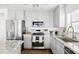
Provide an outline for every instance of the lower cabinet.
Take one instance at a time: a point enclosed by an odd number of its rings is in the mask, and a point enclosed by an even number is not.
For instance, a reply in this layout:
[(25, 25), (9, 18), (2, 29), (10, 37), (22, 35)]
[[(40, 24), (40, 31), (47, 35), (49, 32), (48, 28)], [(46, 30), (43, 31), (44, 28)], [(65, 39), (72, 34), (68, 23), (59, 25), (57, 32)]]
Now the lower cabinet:
[(50, 49), (50, 34), (47, 30), (44, 34), (45, 34), (44, 37), (44, 48), (46, 49)]
[(54, 54), (64, 54), (64, 46), (61, 42), (56, 39), (57, 38), (52, 37), (51, 42), (51, 49)]
[(56, 41), (56, 54), (64, 54), (64, 45), (60, 42), (57, 40)]
[(31, 35), (27, 34), (25, 35), (24, 36), (24, 48), (27, 49), (31, 49), (32, 47)]
[(55, 46), (55, 40), (52, 36), (51, 39), (51, 46), (50, 44), (52, 52), (55, 53), (55, 49), (56, 51)]

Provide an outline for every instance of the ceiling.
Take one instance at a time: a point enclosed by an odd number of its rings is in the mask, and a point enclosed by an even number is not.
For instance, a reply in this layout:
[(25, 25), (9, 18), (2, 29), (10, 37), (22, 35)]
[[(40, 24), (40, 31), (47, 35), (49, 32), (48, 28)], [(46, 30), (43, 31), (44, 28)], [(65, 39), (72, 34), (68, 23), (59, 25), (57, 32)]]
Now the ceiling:
[(28, 11), (45, 11), (52, 10), (58, 5), (56, 4), (0, 4), (0, 8), (15, 9), (24, 9)]

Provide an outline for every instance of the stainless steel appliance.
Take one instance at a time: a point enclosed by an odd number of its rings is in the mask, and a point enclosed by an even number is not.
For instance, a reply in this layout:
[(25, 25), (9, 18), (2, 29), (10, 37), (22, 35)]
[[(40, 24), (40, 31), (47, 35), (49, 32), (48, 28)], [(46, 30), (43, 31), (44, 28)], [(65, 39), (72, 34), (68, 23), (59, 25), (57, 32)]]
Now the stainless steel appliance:
[(39, 30), (35, 30), (37, 31), (33, 33), (32, 36), (32, 48), (35, 49), (44, 49), (44, 33)]
[(13, 20), (6, 20), (6, 39), (9, 40), (14, 40), (15, 38), (15, 21)]
[(67, 47), (64, 47), (64, 54), (76, 54), (76, 53)]
[(32, 26), (35, 27), (43, 27), (44, 25), (44, 21), (42, 20), (35, 20), (32, 22)]

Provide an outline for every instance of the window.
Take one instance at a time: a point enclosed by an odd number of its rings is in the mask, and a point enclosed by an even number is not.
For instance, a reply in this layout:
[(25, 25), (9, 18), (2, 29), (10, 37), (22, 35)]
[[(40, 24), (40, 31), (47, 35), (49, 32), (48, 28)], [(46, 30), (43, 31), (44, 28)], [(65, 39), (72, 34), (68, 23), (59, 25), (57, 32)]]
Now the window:
[(72, 25), (74, 29), (74, 32), (79, 32), (79, 9), (71, 13), (68, 13), (67, 16), (67, 26), (68, 26)]

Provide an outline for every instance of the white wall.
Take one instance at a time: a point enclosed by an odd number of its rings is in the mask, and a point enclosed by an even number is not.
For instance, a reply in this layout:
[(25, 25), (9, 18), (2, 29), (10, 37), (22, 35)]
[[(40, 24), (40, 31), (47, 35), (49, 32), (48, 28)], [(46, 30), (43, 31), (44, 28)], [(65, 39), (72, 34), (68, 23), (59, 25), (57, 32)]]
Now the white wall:
[(35, 20), (44, 20), (45, 27), (53, 27), (53, 12), (52, 12), (46, 11), (48, 12), (44, 11), (46, 12), (43, 11), (39, 12), (41, 11), (35, 12), (31, 11), (30, 13), (30, 11), (26, 11), (26, 18), (25, 16), (26, 23), (26, 27), (32, 27), (32, 21)]

